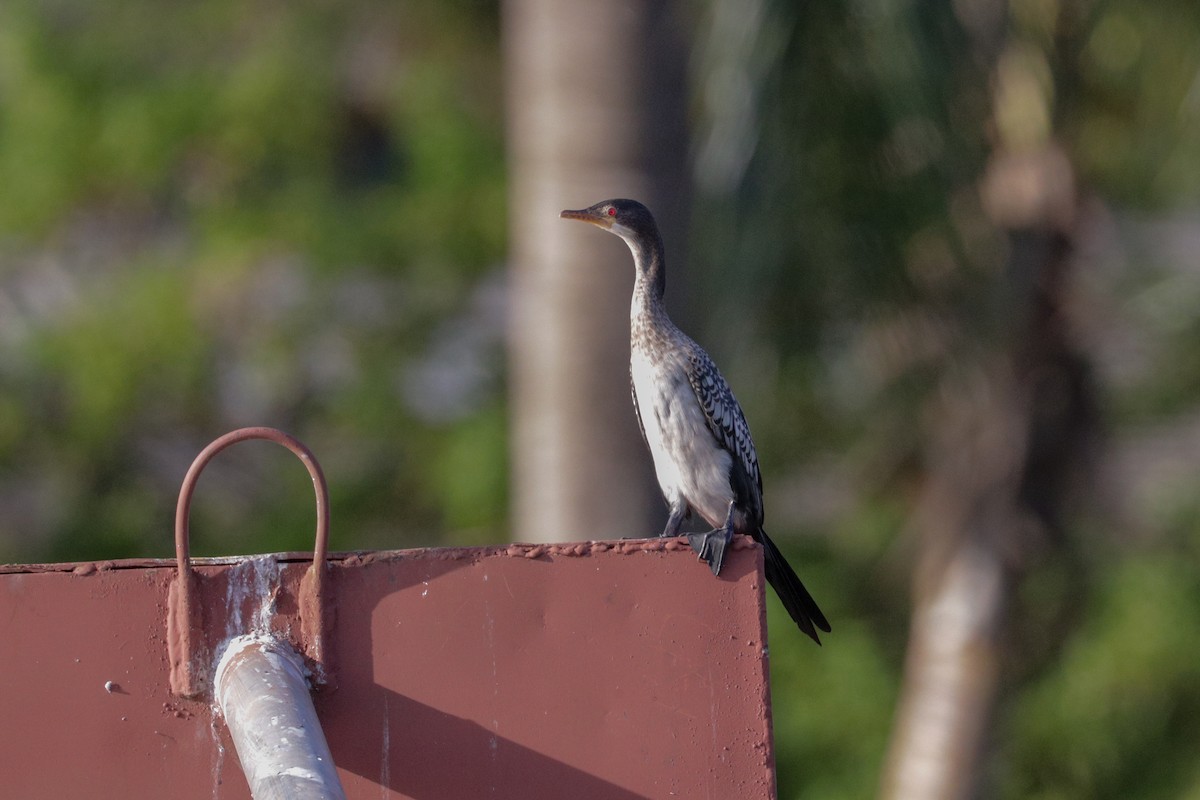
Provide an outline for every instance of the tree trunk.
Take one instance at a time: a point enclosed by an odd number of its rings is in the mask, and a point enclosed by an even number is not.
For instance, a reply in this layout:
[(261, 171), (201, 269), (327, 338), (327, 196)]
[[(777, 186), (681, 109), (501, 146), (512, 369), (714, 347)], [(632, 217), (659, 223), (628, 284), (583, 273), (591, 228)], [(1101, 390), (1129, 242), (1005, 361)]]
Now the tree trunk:
[(1073, 166), (1051, 135), (1052, 98), (1013, 90), (1013, 84), (1028, 90), (1044, 65), (1030, 48), (1011, 43), (998, 62), (993, 99), (998, 143), (980, 187), (984, 210), (1009, 243), (1009, 257), (991, 297), (1002, 298), (996, 312), (997, 330), (982, 333), (972, 356), (952, 369), (925, 411), (930, 443), (926, 453), (926, 482), (913, 522), (921, 544), (913, 585), (914, 607), (901, 697), (884, 772), (881, 796), (890, 800), (957, 800), (978, 795), (990, 728), (999, 696), (1004, 635), (1013, 628), (1015, 590), (1036, 554), (1063, 547), (1062, 518), (1074, 474), (1087, 464), (1098, 419), (1092, 374), (1086, 356), (1077, 349), (1070, 322), (1072, 242), (1079, 212)]
[(565, 2), (561, 0), (509, 0), (503, 5), (510, 176), (510, 388), (512, 460), (513, 536), (525, 541), (545, 541), (654, 535), (661, 524), (662, 505), (630, 403), (628, 311), (633, 281), (632, 259), (619, 239), (558, 219), (561, 209), (583, 207), (610, 197), (639, 198), (655, 211), (672, 254), (682, 254), (682, 217), (686, 202), (685, 61), (682, 28), (667, 2)]
[[(931, 444), (926, 452), (927, 480), (914, 520), (921, 546), (913, 585), (914, 607), (902, 693), (885, 772), (882, 797), (892, 800), (956, 800), (976, 795), (992, 717), (998, 698), (1003, 637), (1012, 624), (1014, 592), (1036, 552), (1063, 545), (1061, 523), (1073, 476), (1087, 462), (1097, 422), (1095, 393), (1088, 361), (1075, 347), (1067, 311), (1070, 304), (1071, 229), (1076, 207), (1070, 164), (1052, 144), (1037, 153), (997, 156), (983, 185), (993, 219), (1005, 230), (1011, 247), (1001, 295), (1009, 298), (1002, 313), (1017, 324), (1004, 326), (1008, 337), (984, 346), (976, 363), (953, 369), (927, 410)], [(1039, 192), (1022, 192), (1031, 177)]]

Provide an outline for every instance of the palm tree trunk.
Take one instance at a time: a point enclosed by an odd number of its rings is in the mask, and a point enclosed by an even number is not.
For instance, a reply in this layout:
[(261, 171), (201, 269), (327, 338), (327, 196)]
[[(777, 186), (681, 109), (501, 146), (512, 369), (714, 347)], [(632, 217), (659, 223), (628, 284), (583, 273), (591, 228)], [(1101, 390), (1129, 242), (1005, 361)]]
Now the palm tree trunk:
[(635, 197), (653, 207), (676, 254), (682, 253), (680, 220), (686, 199), (684, 50), (681, 31), (667, 2), (565, 2), (561, 0), (509, 0), (503, 5), (510, 175), (510, 308), (509, 363), (512, 457), (513, 533), (517, 539), (535, 541), (653, 535), (661, 522), (661, 503), (630, 404), (628, 314), (634, 272), (621, 241), (564, 223), (557, 217), (563, 208), (585, 206), (608, 197)]

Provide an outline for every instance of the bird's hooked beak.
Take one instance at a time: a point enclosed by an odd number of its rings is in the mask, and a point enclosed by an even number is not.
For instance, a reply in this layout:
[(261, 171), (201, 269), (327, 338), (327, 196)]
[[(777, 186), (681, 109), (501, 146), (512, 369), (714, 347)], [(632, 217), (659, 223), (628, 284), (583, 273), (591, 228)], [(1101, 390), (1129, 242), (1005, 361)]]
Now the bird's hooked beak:
[(560, 214), (560, 218), (577, 220), (596, 225), (607, 230), (612, 228), (613, 222), (612, 218), (605, 214), (601, 214), (593, 208), (579, 210), (563, 210)]

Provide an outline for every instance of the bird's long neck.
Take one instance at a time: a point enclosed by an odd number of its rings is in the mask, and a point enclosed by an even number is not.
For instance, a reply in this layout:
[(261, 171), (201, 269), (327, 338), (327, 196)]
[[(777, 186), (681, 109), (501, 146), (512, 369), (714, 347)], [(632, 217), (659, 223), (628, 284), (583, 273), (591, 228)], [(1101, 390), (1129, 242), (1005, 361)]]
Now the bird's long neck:
[(664, 248), (660, 237), (656, 231), (649, 235), (627, 240), (635, 263), (635, 281), (631, 311), (631, 317), (636, 318), (640, 315), (666, 318), (664, 298), (666, 280)]

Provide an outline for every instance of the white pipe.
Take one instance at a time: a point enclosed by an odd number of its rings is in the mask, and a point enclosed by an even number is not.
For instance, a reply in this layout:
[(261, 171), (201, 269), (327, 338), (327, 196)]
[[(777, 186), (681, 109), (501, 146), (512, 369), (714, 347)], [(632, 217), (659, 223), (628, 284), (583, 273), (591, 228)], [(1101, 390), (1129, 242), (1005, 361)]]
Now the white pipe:
[(226, 721), (254, 800), (345, 800), (345, 795), (312, 702), (301, 659), (290, 645), (261, 635), (247, 635), (235, 638), (227, 647), (218, 664), (215, 676), (216, 700)]

